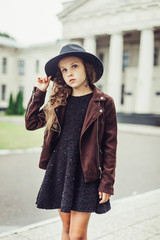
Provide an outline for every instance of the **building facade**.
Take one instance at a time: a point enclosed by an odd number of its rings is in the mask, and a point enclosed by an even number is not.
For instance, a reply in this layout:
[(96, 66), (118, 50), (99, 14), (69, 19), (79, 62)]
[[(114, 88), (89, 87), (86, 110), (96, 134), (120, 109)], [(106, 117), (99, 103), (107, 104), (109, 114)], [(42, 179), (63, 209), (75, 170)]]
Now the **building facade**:
[[(15, 89), (19, 83), (23, 83), (24, 91), (25, 105), (30, 94), (31, 88), (33, 81), (38, 74), (34, 72), (37, 65), (42, 70), (46, 61), (58, 53), (61, 46), (67, 43), (77, 43), (82, 45), (86, 50), (95, 54), (102, 60), (105, 68), (103, 77), (95, 84), (106, 93), (110, 95), (114, 98), (117, 112), (120, 114), (130, 116), (136, 115), (147, 117), (151, 114), (152, 119), (156, 117), (160, 125), (160, 0), (79, 0), (75, 0), (64, 3), (64, 10), (58, 16), (63, 25), (63, 41), (49, 46), (38, 46), (27, 48), (14, 48), (8, 54), (6, 49), (2, 55), (0, 52), (2, 70), (0, 68), (0, 73), (1, 93), (0, 97), (2, 102), (5, 82), (10, 83), (11, 74), (13, 83), (11, 89)], [(16, 60), (16, 65), (19, 60), (19, 68), (23, 68), (26, 63), (26, 71), (23, 76), (16, 73), (13, 67), (8, 79), (4, 78), (3, 73), (6, 63), (5, 56), (10, 57), (10, 63), (7, 63), (11, 66), (14, 61), (14, 55)], [(1, 79), (4, 79), (3, 84)]]
[(75, 41), (81, 43), (86, 49), (99, 56), (103, 61), (105, 68), (105, 72), (100, 84), (105, 92), (112, 96), (115, 100), (116, 106), (118, 112), (135, 113), (151, 113), (160, 114), (160, 1), (154, 0), (82, 0), (80, 1), (71, 1), (62, 12), (58, 15), (60, 20), (63, 24), (63, 39), (66, 41)]
[[(51, 43), (41, 44), (29, 46), (22, 46), (18, 45), (15, 41), (0, 36), (0, 110), (3, 111), (8, 107), (9, 98), (11, 93), (13, 94), (14, 100), (19, 90), (21, 90), (23, 94), (24, 104), (25, 109), (29, 100), (33, 88), (36, 84), (37, 78), (40, 76), (45, 76), (44, 67), (46, 62), (55, 55), (57, 55), (62, 45), (62, 41), (53, 42)], [(47, 102), (50, 92), (51, 88), (53, 84), (51, 83), (47, 92), (46, 100)]]

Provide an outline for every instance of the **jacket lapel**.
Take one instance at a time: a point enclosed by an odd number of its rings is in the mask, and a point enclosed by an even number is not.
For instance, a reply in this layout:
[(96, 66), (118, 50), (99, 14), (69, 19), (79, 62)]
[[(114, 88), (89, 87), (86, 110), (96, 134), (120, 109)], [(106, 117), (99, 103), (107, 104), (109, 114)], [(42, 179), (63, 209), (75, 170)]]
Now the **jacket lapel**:
[(101, 106), (100, 102), (105, 101), (105, 97), (104, 99), (103, 94), (94, 84), (93, 87), (93, 95), (89, 103), (85, 117), (81, 133), (81, 137), (87, 129), (98, 117), (104, 113), (105, 109)]

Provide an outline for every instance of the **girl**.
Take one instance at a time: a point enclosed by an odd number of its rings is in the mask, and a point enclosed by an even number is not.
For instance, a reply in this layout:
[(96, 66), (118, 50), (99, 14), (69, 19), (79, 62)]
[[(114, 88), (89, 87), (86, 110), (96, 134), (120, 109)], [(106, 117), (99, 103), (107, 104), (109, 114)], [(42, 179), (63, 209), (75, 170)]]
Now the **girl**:
[[(45, 70), (47, 77), (42, 78), (38, 78), (27, 107), (25, 117), (26, 129), (33, 130), (45, 126), (44, 141), (39, 163), (39, 167), (46, 170), (44, 178), (37, 197), (36, 204), (38, 208), (45, 209), (58, 209), (63, 225), (62, 236), (62, 240), (73, 240), (80, 239), (87, 240), (87, 229), (90, 216), (92, 212), (99, 214), (105, 213), (111, 209), (110, 200), (110, 196), (114, 194), (113, 188), (115, 176), (117, 138), (117, 124), (115, 107), (113, 98), (99, 90), (94, 84), (100, 79), (103, 73), (103, 63), (94, 55), (85, 51), (81, 46), (74, 44), (68, 44), (61, 49), (60, 54), (47, 62), (45, 66)], [(45, 106), (40, 110), (40, 108), (44, 103), (46, 92), (51, 79), (54, 82), (49, 100)]]

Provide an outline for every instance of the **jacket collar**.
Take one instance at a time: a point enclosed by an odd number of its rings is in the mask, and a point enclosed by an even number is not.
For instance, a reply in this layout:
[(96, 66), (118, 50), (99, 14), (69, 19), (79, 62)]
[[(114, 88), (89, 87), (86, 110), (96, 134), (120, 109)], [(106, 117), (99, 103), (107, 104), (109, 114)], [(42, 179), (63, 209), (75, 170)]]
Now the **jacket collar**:
[(92, 101), (105, 101), (105, 96), (103, 92), (94, 85), (92, 86), (93, 92)]

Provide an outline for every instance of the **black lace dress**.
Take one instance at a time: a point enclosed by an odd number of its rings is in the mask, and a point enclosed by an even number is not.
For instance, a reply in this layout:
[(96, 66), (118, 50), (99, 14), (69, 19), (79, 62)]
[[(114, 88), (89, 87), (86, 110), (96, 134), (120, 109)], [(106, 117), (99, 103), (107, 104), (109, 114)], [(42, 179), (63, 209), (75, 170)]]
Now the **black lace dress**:
[(104, 203), (99, 204), (100, 199), (98, 193), (98, 187), (100, 179), (93, 182), (85, 183), (79, 155), (79, 141), (82, 127), (88, 105), (93, 93), (81, 96), (74, 96), (70, 95), (67, 100), (67, 104), (63, 124), (60, 135), (54, 148), (47, 167), (42, 184), (39, 191), (36, 202), (37, 208), (46, 209), (56, 209), (60, 208), (62, 212), (68, 213), (72, 210), (83, 212), (94, 212), (98, 214), (105, 213), (111, 209), (110, 200)]

